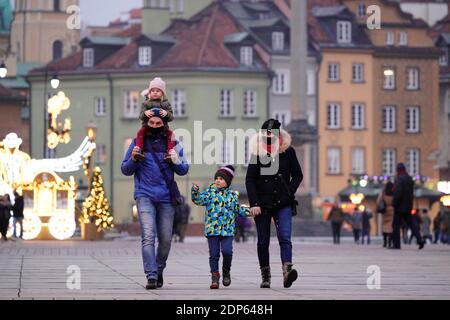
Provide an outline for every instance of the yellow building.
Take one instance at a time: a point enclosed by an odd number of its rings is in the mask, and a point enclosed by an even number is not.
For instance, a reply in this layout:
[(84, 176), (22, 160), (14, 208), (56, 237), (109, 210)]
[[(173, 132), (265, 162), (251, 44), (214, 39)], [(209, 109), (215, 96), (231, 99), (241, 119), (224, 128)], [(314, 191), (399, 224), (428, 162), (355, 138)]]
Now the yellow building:
[[(78, 50), (78, 45), (80, 38), (80, 30), (68, 28), (67, 22), (71, 17), (66, 11), (69, 6), (74, 5), (79, 5), (79, 0), (47, 0), (35, 1), (15, 0), (15, 6), (14, 19), (12, 24), (11, 33), (11, 54), (13, 59), (7, 61), (15, 60), (17, 64), (46, 63), (68, 55)], [(8, 65), (11, 71), (15, 70), (14, 66)], [(9, 74), (10, 77), (15, 74)]]
[[(434, 169), (433, 155), (437, 149), (437, 136), (439, 75), (438, 60), (439, 54), (434, 47), (432, 40), (427, 34), (427, 24), (401, 11), (398, 4), (383, 0), (345, 0), (343, 5), (311, 8), (315, 30), (313, 35), (321, 46), (322, 59), (319, 75), (319, 192), (322, 198), (327, 197), (336, 198), (337, 193), (347, 186), (348, 179), (353, 175), (394, 175), (397, 162), (405, 162), (410, 174), (437, 177), (437, 173)], [(381, 13), (381, 30), (369, 30), (366, 25), (367, 17), (366, 11), (369, 5), (378, 5)]]

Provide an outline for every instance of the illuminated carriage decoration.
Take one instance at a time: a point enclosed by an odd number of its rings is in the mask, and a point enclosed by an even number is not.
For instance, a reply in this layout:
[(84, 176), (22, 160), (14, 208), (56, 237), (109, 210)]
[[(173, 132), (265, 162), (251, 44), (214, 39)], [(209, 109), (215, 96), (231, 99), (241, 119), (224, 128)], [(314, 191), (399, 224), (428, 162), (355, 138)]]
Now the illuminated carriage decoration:
[[(6, 148), (2, 154), (3, 166), (6, 172), (4, 176), (10, 176), (10, 181), (0, 181), (1, 188), (12, 197), (12, 189), (20, 189), (24, 197), (24, 205), (23, 236), (24, 240), (43, 239), (51, 239), (64, 240), (72, 237), (76, 229), (75, 216), (75, 205), (77, 190), (77, 186), (72, 175), (67, 182), (56, 173), (68, 173), (77, 171), (89, 164), (96, 146), (91, 137), (86, 137), (78, 149), (68, 157), (56, 159), (44, 159), (40, 160), (32, 159), (25, 153), (17, 149), (8, 156)], [(19, 154), (22, 161), (20, 166), (13, 166), (18, 162), (13, 158)], [(9, 229), (9, 237), (12, 233), (12, 228)], [(21, 173), (17, 174), (18, 169)]]

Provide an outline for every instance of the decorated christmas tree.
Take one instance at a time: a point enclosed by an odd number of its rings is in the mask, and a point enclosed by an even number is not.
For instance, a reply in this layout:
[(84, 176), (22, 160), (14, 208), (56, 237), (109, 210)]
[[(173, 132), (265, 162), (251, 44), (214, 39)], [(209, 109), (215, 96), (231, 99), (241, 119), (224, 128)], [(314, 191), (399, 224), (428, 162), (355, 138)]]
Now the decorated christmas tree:
[(80, 223), (95, 223), (98, 232), (110, 229), (114, 227), (113, 218), (110, 214), (110, 207), (107, 199), (105, 195), (103, 184), (103, 179), (101, 173), (101, 169), (98, 167), (96, 167), (93, 172), (93, 176), (90, 188), (90, 194), (85, 200), (83, 204), (82, 213), (80, 219)]

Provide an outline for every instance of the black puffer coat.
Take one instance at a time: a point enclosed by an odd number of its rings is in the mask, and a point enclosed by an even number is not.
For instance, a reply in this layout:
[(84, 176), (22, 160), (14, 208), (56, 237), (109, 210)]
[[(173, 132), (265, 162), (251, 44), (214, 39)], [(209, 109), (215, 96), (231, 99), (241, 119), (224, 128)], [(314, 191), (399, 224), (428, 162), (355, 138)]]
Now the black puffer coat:
[(393, 204), (395, 211), (395, 213), (410, 214), (413, 208), (414, 194), (414, 182), (412, 178), (405, 172), (399, 174), (396, 178), (394, 185), (394, 191)]
[[(248, 167), (246, 178), (246, 186), (250, 204), (251, 207), (261, 207), (263, 212), (272, 212), (285, 207), (292, 206), (295, 194), (303, 179), (303, 174), (294, 149), (290, 146), (291, 142), (291, 136), (285, 131), (281, 129), (282, 139), (282, 143), (278, 150), (273, 150), (271, 155), (272, 163), (275, 167), (278, 165), (278, 171), (274, 172), (269, 175), (265, 175), (263, 170), (267, 170), (270, 165), (267, 161), (267, 152), (262, 145), (262, 140), (256, 136), (251, 139), (250, 146), (252, 154), (252, 159)], [(279, 157), (275, 156), (279, 153)]]

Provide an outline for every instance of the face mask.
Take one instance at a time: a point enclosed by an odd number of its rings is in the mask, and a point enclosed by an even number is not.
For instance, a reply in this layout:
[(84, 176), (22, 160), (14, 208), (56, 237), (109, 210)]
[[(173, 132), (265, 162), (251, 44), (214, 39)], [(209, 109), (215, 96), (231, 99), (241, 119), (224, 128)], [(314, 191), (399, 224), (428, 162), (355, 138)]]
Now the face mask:
[(160, 127), (156, 128), (150, 127), (150, 133), (155, 136), (162, 134), (164, 130), (164, 127)]

